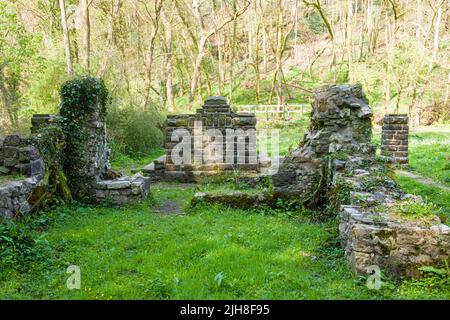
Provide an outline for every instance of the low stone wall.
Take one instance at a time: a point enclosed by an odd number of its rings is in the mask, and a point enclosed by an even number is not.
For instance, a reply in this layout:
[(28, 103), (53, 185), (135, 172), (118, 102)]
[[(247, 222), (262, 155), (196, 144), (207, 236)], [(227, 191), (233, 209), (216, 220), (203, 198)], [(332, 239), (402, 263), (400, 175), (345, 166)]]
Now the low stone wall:
[(351, 201), (349, 205), (342, 206), (340, 214), (339, 236), (341, 244), (345, 251), (345, 255), (355, 274), (367, 275), (370, 267), (375, 265), (395, 278), (408, 277), (420, 277), (419, 267), (424, 266), (444, 267), (450, 256), (450, 228), (442, 223), (437, 216), (430, 216), (426, 218), (409, 217), (404, 213), (397, 213), (398, 207), (410, 203), (422, 203), (421, 197), (403, 193), (393, 181), (383, 174), (384, 166), (373, 164), (367, 168), (361, 169), (348, 170), (338, 175), (352, 185)]
[(394, 219), (386, 214), (376, 214), (369, 212), (358, 206), (343, 206), (341, 213), (340, 236), (343, 248), (354, 273), (364, 275), (368, 273), (369, 267), (375, 265), (386, 271), (392, 276), (397, 278), (404, 277), (420, 277), (419, 267), (424, 266), (446, 267), (444, 261), (448, 260), (450, 255), (450, 228), (437, 221), (431, 226), (423, 226), (418, 223), (401, 221)]
[(408, 134), (409, 130), (408, 123), (408, 116), (399, 114), (390, 114), (384, 116), (383, 121), (382, 131), (381, 148), (381, 155), (391, 162), (404, 163), (408, 163)]
[(10, 135), (5, 137), (0, 145), (0, 174), (11, 175), (18, 174), (31, 177), (43, 174), (45, 169), (43, 160), (41, 159), (37, 150), (30, 142), (29, 139), (23, 138), (17, 135)]
[(132, 177), (123, 177), (112, 180), (105, 180), (97, 182), (96, 187), (95, 195), (98, 202), (107, 202), (112, 204), (118, 206), (139, 202), (149, 194), (150, 183), (150, 179), (139, 176)]
[(8, 182), (0, 186), (0, 217), (11, 218), (20, 215), (28, 214), (32, 208), (28, 201), (30, 196), (37, 186), (42, 185), (45, 171), (45, 165), (36, 148), (30, 144), (30, 141), (17, 135), (11, 135), (5, 137), (0, 143), (0, 175), (22, 175), (27, 178), (21, 180)]
[(222, 193), (211, 193), (197, 192), (194, 196), (191, 201), (191, 205), (195, 206), (199, 204), (220, 204), (241, 209), (260, 208), (263, 206), (271, 207), (275, 207), (277, 199), (272, 193), (268, 192), (248, 193), (249, 192), (232, 191), (234, 192)]

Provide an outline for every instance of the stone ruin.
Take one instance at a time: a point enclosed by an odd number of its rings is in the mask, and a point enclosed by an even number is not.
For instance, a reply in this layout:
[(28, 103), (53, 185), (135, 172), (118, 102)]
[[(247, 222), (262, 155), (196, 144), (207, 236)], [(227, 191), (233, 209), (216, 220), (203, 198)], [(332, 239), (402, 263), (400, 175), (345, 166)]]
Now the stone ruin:
[[(156, 160), (143, 170), (144, 174), (151, 177), (153, 181), (173, 181), (192, 182), (196, 181), (197, 177), (215, 174), (222, 172), (237, 170), (252, 173), (257, 173), (261, 164), (258, 159), (256, 145), (256, 117), (252, 114), (240, 114), (232, 112), (225, 97), (208, 97), (202, 108), (197, 110), (196, 114), (168, 115), (167, 122), (166, 139), (165, 143), (166, 155)], [(223, 136), (223, 144), (213, 162), (205, 160), (204, 154), (215, 141), (213, 135), (218, 132)], [(190, 162), (178, 164), (172, 158), (174, 153), (181, 154), (177, 149), (181, 141), (188, 149)], [(239, 130), (246, 134), (245, 140), (233, 136), (233, 132), (238, 132)], [(189, 141), (183, 141), (177, 134), (185, 132), (189, 135)], [(242, 151), (238, 150), (239, 144), (243, 145)], [(233, 146), (234, 150), (229, 150), (227, 147)], [(232, 144), (228, 143), (231, 138)]]
[(0, 217), (11, 218), (15, 216), (28, 214), (32, 208), (28, 200), (34, 189), (41, 185), (45, 171), (45, 167), (44, 162), (40, 156), (38, 150), (31, 144), (29, 140), (16, 135), (9, 135), (0, 141), (0, 176), (13, 176), (20, 175), (22, 179), (14, 181), (10, 181), (0, 185)]
[[(373, 158), (375, 150), (371, 143), (372, 130), (371, 121), (372, 112), (364, 95), (360, 85), (327, 86), (316, 92), (310, 127), (301, 146), (293, 151), (282, 160), (278, 173), (273, 178), (274, 192), (281, 197), (288, 197), (295, 196), (307, 201), (317, 190), (320, 185), (323, 167), (328, 165), (326, 157), (333, 154), (339, 158), (348, 159)], [(346, 162), (336, 159), (331, 165), (337, 167), (346, 166)]]
[(381, 155), (387, 160), (392, 162), (403, 163), (408, 163), (408, 134), (409, 130), (408, 121), (408, 116), (400, 114), (389, 114), (384, 116), (383, 121), (382, 129), (381, 150)]
[[(399, 207), (406, 204), (419, 204), (423, 202), (419, 197), (404, 193), (388, 175), (385, 165), (375, 159), (375, 149), (371, 143), (371, 110), (360, 85), (326, 86), (317, 91), (309, 129), (302, 144), (283, 159), (278, 173), (273, 176), (273, 192), (253, 193), (234, 192), (227, 194), (220, 194), (197, 193), (192, 200), (193, 205), (204, 202), (209, 203), (219, 203), (246, 208), (264, 205), (272, 205), (277, 203), (277, 198), (291, 198), (307, 204), (316, 194), (322, 195), (338, 186), (339, 181), (344, 181), (350, 188), (350, 201), (341, 207), (339, 214), (339, 237), (342, 247), (354, 273), (366, 276), (376, 266), (397, 278), (407, 276), (416, 277), (420, 276), (419, 267), (424, 265), (443, 267), (450, 257), (450, 228), (442, 223), (438, 216), (431, 216), (425, 221), (418, 219), (411, 219), (397, 212)], [(385, 129), (401, 131), (387, 133), (397, 136), (387, 136), (384, 130), (384, 139), (407, 141), (404, 115), (387, 117)], [(400, 156), (402, 162), (408, 154), (402, 153), (393, 156)], [(332, 176), (330, 180), (326, 179), (328, 174)]]
[[(107, 143), (105, 122), (106, 110), (98, 103), (92, 107), (91, 115), (78, 124), (86, 131), (86, 140), (83, 149), (83, 154), (79, 154), (76, 166), (64, 166), (64, 170), (67, 176), (69, 185), (74, 197), (79, 199), (88, 196), (90, 202), (106, 202), (118, 206), (137, 202), (143, 199), (148, 195), (150, 186), (150, 179), (139, 175), (128, 177), (120, 177), (119, 174), (112, 172), (109, 160), (110, 152)], [(56, 118), (54, 115), (35, 115), (32, 119), (32, 132), (37, 135), (40, 129), (53, 124)], [(65, 152), (71, 152), (72, 147), (68, 145)]]

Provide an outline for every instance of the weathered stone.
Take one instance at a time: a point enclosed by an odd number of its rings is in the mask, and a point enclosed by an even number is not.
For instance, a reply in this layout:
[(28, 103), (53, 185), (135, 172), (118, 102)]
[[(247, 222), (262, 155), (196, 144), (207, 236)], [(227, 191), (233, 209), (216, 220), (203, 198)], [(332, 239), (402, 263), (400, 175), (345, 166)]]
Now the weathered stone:
[(408, 163), (408, 115), (403, 115), (391, 114), (385, 116), (383, 120), (382, 132), (381, 151), (381, 155), (390, 161), (400, 163)]
[(347, 166), (347, 162), (351, 161), (349, 155), (370, 158), (374, 155), (374, 148), (371, 144), (371, 122), (370, 118), (372, 114), (360, 85), (344, 85), (340, 86), (329, 86), (322, 88), (316, 92), (310, 127), (300, 147), (289, 154), (280, 166), (278, 173), (273, 177), (274, 191), (281, 197), (297, 197), (308, 202), (311, 194), (320, 193), (317, 189), (324, 167), (330, 165), (320, 160), (326, 155), (341, 154), (340, 160), (346, 163), (337, 163), (340, 167)]
[(378, 216), (377, 222), (362, 219), (368, 215), (356, 207), (347, 207), (342, 207), (339, 230), (341, 242), (345, 250), (345, 254), (352, 266), (352, 270), (358, 274), (367, 274), (369, 266), (376, 265), (388, 271), (392, 276), (397, 277), (409, 276), (416, 277), (420, 276), (419, 267), (425, 265), (430, 265), (441, 268), (450, 255), (450, 227), (441, 224), (429, 226), (419, 225), (413, 222), (404, 223), (387, 216)]
[[(169, 115), (167, 119), (166, 139), (165, 143), (166, 155), (162, 158), (155, 160), (153, 164), (145, 167), (142, 172), (154, 181), (168, 180), (175, 179), (175, 181), (189, 182), (189, 179), (195, 179), (194, 175), (188, 171), (198, 171), (211, 175), (225, 171), (237, 170), (258, 172), (259, 168), (256, 143), (256, 115), (238, 114), (232, 112), (224, 97), (208, 97), (202, 108), (197, 110), (197, 114), (189, 115)], [(181, 129), (190, 134), (190, 142), (188, 139), (186, 144), (191, 146), (190, 155), (191, 163), (175, 164), (173, 150), (182, 139), (173, 135), (177, 129)], [(224, 153), (208, 161), (203, 156), (213, 142), (217, 145), (216, 136), (217, 132), (223, 136), (223, 145), (216, 146), (223, 149), (215, 151)], [(245, 140), (239, 141), (235, 134), (246, 134)], [(202, 124), (197, 133), (195, 126), (196, 122)], [(238, 152), (238, 144), (244, 146), (242, 152)], [(178, 151), (176, 156), (182, 156)], [(214, 130), (212, 135), (209, 130)], [(235, 128), (241, 130), (235, 132)], [(200, 154), (200, 158), (195, 157)]]
[(233, 207), (242, 208), (258, 208), (265, 205), (269, 206), (273, 206), (276, 198), (270, 193), (251, 193), (239, 192), (217, 193), (209, 193), (197, 192), (191, 201), (191, 205), (195, 206), (199, 204), (204, 203), (221, 204)]
[(11, 171), (10, 169), (3, 166), (0, 166), (0, 173), (2, 174), (6, 174), (6, 175), (10, 173)]
[(118, 180), (116, 181), (111, 181), (107, 183), (107, 189), (126, 189), (131, 187), (131, 185), (130, 181), (124, 180)]

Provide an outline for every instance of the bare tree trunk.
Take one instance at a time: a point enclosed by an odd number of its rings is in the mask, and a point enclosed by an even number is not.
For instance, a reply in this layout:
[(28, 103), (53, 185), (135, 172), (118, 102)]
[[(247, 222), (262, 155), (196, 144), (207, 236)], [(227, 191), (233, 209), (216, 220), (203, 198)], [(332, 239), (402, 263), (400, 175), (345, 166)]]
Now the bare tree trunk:
[(444, 101), (444, 106), (442, 107), (446, 108), (447, 105), (449, 100), (450, 90), (450, 72), (448, 72), (448, 76), (447, 80), (445, 96)]
[(442, 6), (439, 6), (437, 13), (437, 18), (435, 26), (434, 37), (433, 52), (431, 60), (429, 64), (428, 72), (430, 73), (432, 71), (433, 65), (436, 59), (437, 54), (439, 49), (439, 31), (441, 22), (442, 14)]
[(198, 86), (200, 74), (200, 69), (205, 53), (205, 46), (208, 39), (222, 29), (229, 23), (236, 19), (245, 12), (250, 4), (248, 2), (245, 7), (239, 10), (233, 15), (228, 17), (218, 25), (214, 28), (211, 29), (205, 33), (203, 35), (198, 43), (198, 47), (197, 54), (194, 64), (194, 68), (192, 77), (191, 81), (189, 101), (190, 105), (192, 106)]
[(219, 91), (219, 95), (223, 95), (225, 79), (225, 75), (223, 63), (223, 48), (224, 44), (222, 44), (222, 38), (220, 34), (218, 34), (217, 48), (218, 54), (218, 75)]
[(169, 112), (173, 112), (174, 110), (173, 82), (172, 65), (173, 64), (172, 59), (172, 35), (171, 20), (173, 19), (168, 20), (165, 14), (164, 9), (161, 13), (162, 22), (164, 26), (165, 32), (165, 40), (166, 62), (165, 66), (166, 80), (166, 94), (167, 108)]
[(108, 63), (110, 59), (111, 54), (113, 50), (113, 46), (116, 44), (115, 35), (115, 22), (118, 16), (121, 4), (121, 0), (113, 0), (109, 17), (107, 35), (107, 46), (106, 44), (107, 51), (104, 55), (103, 60), (100, 67), (98, 71), (98, 76), (102, 77), (106, 71), (108, 67)]
[(17, 129), (19, 125), (18, 120), (18, 98), (15, 92), (15, 88), (6, 86), (6, 79), (4, 72), (6, 64), (2, 64), (4, 65), (0, 65), (0, 91), (5, 109), (6, 109), (9, 120), (11, 127)]
[(63, 32), (64, 39), (65, 59), (66, 57), (67, 72), (69, 75), (73, 75), (73, 68), (71, 55), (70, 44), (70, 40), (68, 28), (67, 23), (65, 8), (65, 4), (64, 0), (59, 0), (59, 2), (61, 13), (61, 24)]
[(230, 83), (229, 84), (229, 102), (231, 105), (232, 101), (232, 97), (234, 86), (234, 69), (236, 57), (236, 46), (237, 24), (237, 19), (236, 15), (237, 13), (237, 9), (236, 0), (233, 0), (232, 6), (233, 8), (233, 12), (234, 16), (232, 28), (231, 49), (231, 56), (229, 70)]
[(83, 67), (87, 70), (89, 70), (90, 66), (90, 30), (89, 9), (89, 5), (88, 0), (81, 0), (80, 4), (81, 4), (82, 15), (83, 35), (82, 40), (83, 38), (83, 44), (82, 46), (83, 50), (82, 55), (82, 61)]
[(347, 10), (346, 41), (347, 52), (348, 66), (348, 71), (349, 83), (353, 83), (354, 79), (353, 72), (353, 56), (352, 35), (352, 25), (353, 5), (353, 1), (351, 0), (347, 0)]
[(152, 21), (153, 27), (152, 32), (150, 36), (149, 43), (147, 49), (145, 64), (146, 69), (145, 92), (145, 96), (144, 103), (141, 109), (145, 110), (150, 100), (150, 92), (154, 90), (152, 90), (152, 80), (153, 70), (152, 70), (154, 54), (155, 41), (158, 33), (159, 27), (159, 21), (161, 16), (162, 6), (162, 0), (156, 0), (154, 3), (155, 16), (154, 17), (149, 14), (149, 16)]

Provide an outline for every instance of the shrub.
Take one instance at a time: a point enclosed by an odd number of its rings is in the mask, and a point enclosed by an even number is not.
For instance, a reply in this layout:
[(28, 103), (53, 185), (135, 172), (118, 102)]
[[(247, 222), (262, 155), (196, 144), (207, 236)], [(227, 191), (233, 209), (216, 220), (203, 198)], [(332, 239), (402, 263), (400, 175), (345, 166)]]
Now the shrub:
[(132, 156), (141, 156), (149, 153), (150, 150), (162, 146), (164, 139), (163, 133), (164, 129), (164, 117), (155, 110), (140, 110), (125, 108), (121, 108), (118, 106), (112, 106), (108, 113), (107, 120), (109, 144), (112, 150), (112, 158), (116, 157), (120, 154), (124, 154)]
[(4, 269), (8, 268), (13, 269), (22, 269), (26, 268), (28, 262), (40, 260), (44, 258), (50, 247), (48, 242), (42, 237), (33, 232), (32, 227), (26, 223), (16, 222), (9, 220), (2, 220), (0, 223), (0, 269)]
[(413, 218), (418, 217), (426, 217), (433, 216), (440, 212), (440, 209), (433, 204), (432, 203), (416, 202), (411, 201), (411, 202), (402, 203), (396, 207), (396, 213)]

